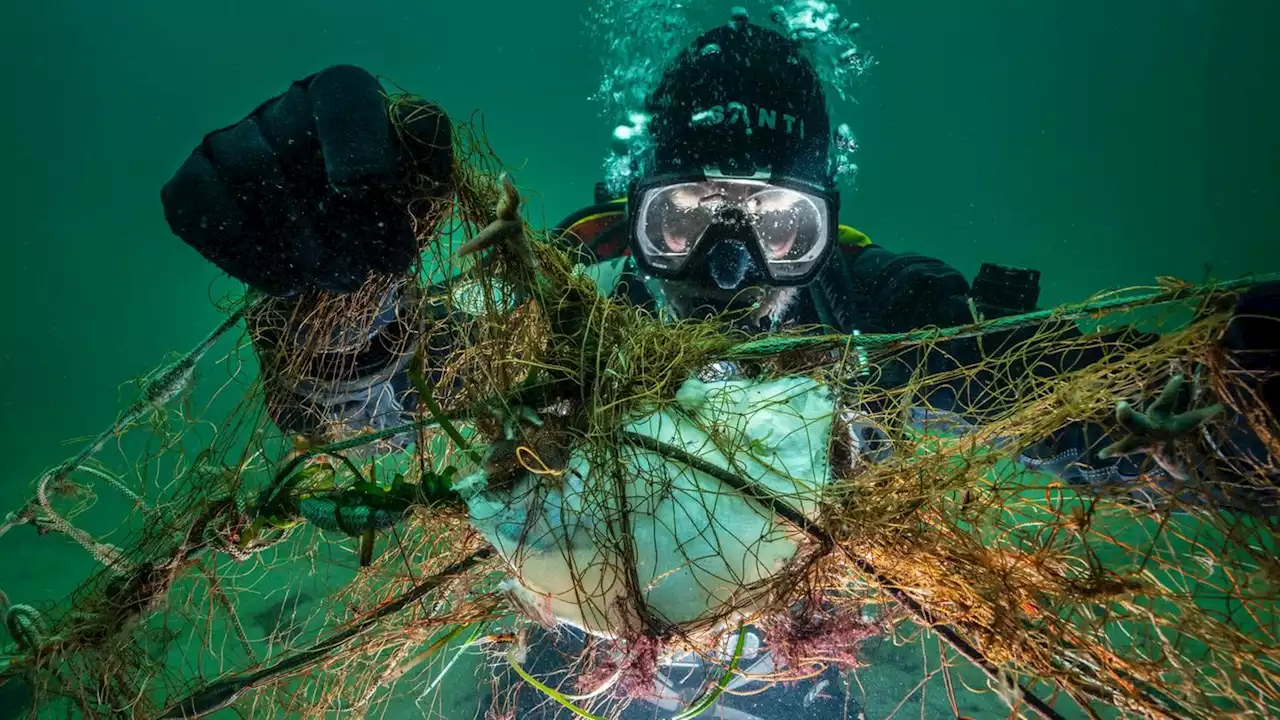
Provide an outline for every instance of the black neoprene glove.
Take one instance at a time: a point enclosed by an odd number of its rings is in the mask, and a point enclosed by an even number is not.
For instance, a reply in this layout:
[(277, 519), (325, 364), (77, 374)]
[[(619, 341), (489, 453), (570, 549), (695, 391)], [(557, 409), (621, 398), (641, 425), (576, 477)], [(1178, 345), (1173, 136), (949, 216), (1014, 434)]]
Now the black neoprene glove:
[(862, 321), (851, 324), (865, 332), (903, 332), (929, 326), (946, 327), (971, 321), (965, 300), (970, 287), (962, 274), (939, 260), (911, 253), (895, 253), (876, 246), (871, 246), (862, 251), (849, 266), (849, 283), (854, 296), (843, 304), (864, 308)]
[(408, 208), (414, 198), (450, 193), (451, 126), (446, 114), (434, 105), (396, 105), (399, 123), (390, 122), (387, 100), (376, 78), (358, 67), (337, 65), (294, 83), (288, 91), (262, 104), (238, 124), (209, 133), (160, 191), (166, 217), (173, 232), (223, 271), (257, 289), (278, 297), (291, 297), (308, 290), (354, 292), (370, 274), (406, 273), (419, 253)]
[[(1269, 282), (1254, 287), (1242, 294), (1238, 300), (1223, 340), (1223, 347), (1229, 357), (1242, 372), (1245, 387), (1254, 390), (1275, 416), (1280, 416), (1280, 282)], [(1248, 403), (1237, 397), (1237, 402)]]

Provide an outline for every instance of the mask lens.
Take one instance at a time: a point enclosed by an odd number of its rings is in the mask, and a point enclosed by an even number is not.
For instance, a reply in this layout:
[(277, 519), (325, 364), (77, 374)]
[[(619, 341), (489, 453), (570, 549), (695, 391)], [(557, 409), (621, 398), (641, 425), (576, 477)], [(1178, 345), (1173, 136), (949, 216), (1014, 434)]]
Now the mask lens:
[(781, 188), (769, 188), (751, 196), (746, 202), (749, 219), (770, 272), (776, 279), (803, 276), (821, 256), (829, 239), (828, 214), (825, 201), (805, 193)]
[(641, 250), (653, 265), (667, 269), (679, 269), (715, 219), (716, 213), (723, 204), (723, 197), (713, 188), (704, 187), (701, 183), (683, 183), (647, 192), (642, 201), (637, 232)]

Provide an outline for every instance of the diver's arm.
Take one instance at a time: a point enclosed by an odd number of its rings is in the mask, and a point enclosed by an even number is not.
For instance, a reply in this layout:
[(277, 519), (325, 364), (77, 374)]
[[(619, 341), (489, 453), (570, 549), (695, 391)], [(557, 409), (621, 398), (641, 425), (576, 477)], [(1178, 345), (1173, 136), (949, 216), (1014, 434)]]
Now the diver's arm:
[(309, 435), (320, 430), (337, 433), (399, 424), (415, 403), (404, 371), (416, 329), (411, 319), (412, 288), (403, 283), (364, 304), (374, 313), (357, 338), (325, 337), (312, 321), (319, 297), (346, 294), (365, 287), (369, 277), (406, 277), (418, 257), (420, 231), (410, 213), (411, 202), (451, 193), (451, 125), (443, 110), (425, 103), (389, 102), (375, 76), (358, 68), (338, 65), (294, 83), (286, 92), (263, 103), (240, 122), (208, 134), (161, 191), (165, 215), (175, 234), (222, 270), (273, 299), (249, 319), (266, 386), (270, 413), (284, 432)]
[(830, 324), (847, 332), (856, 329), (864, 333), (882, 333), (901, 332), (928, 326), (948, 326), (962, 324), (972, 319), (967, 303), (969, 284), (961, 273), (940, 260), (912, 253), (896, 253), (874, 244), (856, 231), (842, 225), (842, 234), (848, 231), (861, 237), (864, 242), (858, 247), (840, 247), (827, 268), (818, 278), (813, 287), (815, 298), (832, 315)]
[[(871, 244), (846, 261), (849, 313), (861, 312), (856, 322), (841, 322), (848, 327), (858, 327), (865, 332), (894, 333), (929, 327), (953, 327), (976, 321), (969, 285), (961, 273), (938, 259), (907, 253), (896, 253)], [(983, 360), (1007, 355), (1037, 333), (1037, 327), (972, 338), (948, 341), (927, 349), (916, 348), (882, 362), (875, 383), (888, 390), (916, 383), (912, 417), (919, 424), (979, 423), (1003, 410), (1007, 376), (992, 375), (950, 380), (939, 379), (959, 368), (980, 365)], [(1073, 482), (1113, 480), (1116, 474), (1136, 474), (1136, 468), (1128, 459), (1100, 460), (1096, 454), (1108, 441), (1097, 425), (1076, 424), (1024, 452), (1029, 463)], [(1036, 367), (1061, 373), (1091, 364), (1103, 358), (1098, 347), (1069, 355), (1036, 358)], [(1120, 334), (1109, 338), (1109, 345), (1149, 342), (1149, 338)], [(1055, 334), (1080, 334), (1074, 325), (1053, 328)]]
[(380, 312), (361, 332), (358, 342), (333, 344), (329, 353), (314, 350), (324, 344), (304, 319), (315, 309), (306, 302), (279, 301), (267, 305), (248, 316), (249, 329), (259, 361), (268, 414), (284, 434), (307, 437), (313, 443), (334, 441), (365, 430), (383, 430), (410, 422), (418, 400), (408, 373), (419, 334), (416, 293), (408, 288), (387, 293), (382, 300)]
[[(1164, 442), (1134, 441), (1132, 454), (1112, 454), (1108, 452), (1132, 430), (1117, 418), (1104, 423), (1080, 421), (1064, 426), (1040, 442), (1020, 450), (1019, 459), (1023, 465), (1075, 484), (1110, 492), (1126, 492), (1141, 498), (1150, 497), (1150, 487), (1163, 487), (1165, 494), (1176, 487), (1179, 500), (1251, 512), (1274, 512), (1280, 508), (1280, 471), (1264, 442), (1242, 416), (1228, 410), (1213, 417), (1211, 424), (1189, 426), (1178, 434), (1186, 440), (1178, 458), (1164, 456), (1158, 449)], [(988, 359), (1001, 359), (1001, 372), (978, 371), (967, 375), (965, 382), (926, 384), (922, 396), (928, 406), (947, 409), (979, 421), (1004, 410), (1016, 384), (1034, 376), (1055, 376), (1090, 367), (1110, 356), (1138, 351), (1158, 340), (1158, 336), (1128, 327), (1102, 334), (1068, 348), (1053, 349), (1035, 340), (1039, 336), (1061, 341), (1084, 336), (1074, 322), (1052, 321), (1031, 328), (987, 334), (983, 338), (944, 343), (925, 361), (931, 373), (944, 372), (960, 364), (978, 368)], [(1256, 398), (1230, 398), (1233, 408), (1263, 408), (1275, 421), (1280, 345), (1280, 286), (1262, 286), (1240, 297), (1221, 345), (1225, 361), (1247, 371), (1238, 374), (1244, 384), (1225, 388), (1228, 393), (1250, 388), (1249, 376), (1256, 377)], [(1193, 408), (1213, 406), (1212, 389), (1200, 387), (1200, 370), (1190, 366), (1179, 391), (1168, 396), (1189, 418), (1196, 414)], [(1169, 386), (1167, 377), (1152, 377), (1146, 389), (1150, 400), (1137, 407), (1149, 409)], [(951, 298), (953, 316), (959, 312), (960, 299)]]
[[(977, 424), (1005, 410), (1012, 384), (1034, 375), (1058, 375), (1087, 367), (1114, 353), (1140, 349), (1158, 338), (1129, 328), (1105, 334), (1086, 346), (1056, 351), (1030, 341), (1038, 335), (1065, 340), (1082, 334), (1073, 322), (1051, 321), (1040, 326), (939, 343), (927, 351), (915, 350), (885, 363), (879, 383), (890, 388), (918, 382), (916, 418), (920, 420), (949, 415)], [(895, 253), (872, 247), (850, 266), (855, 288), (866, 307), (878, 309), (869, 325), (877, 332), (902, 332), (926, 326), (943, 327), (961, 325), (975, 320), (967, 284), (959, 273), (935, 259)], [(1130, 486), (1142, 475), (1160, 482), (1169, 475), (1151, 457), (1140, 454), (1104, 458), (1102, 451), (1117, 440), (1110, 429), (1097, 423), (1079, 422), (1064, 427), (1045, 440), (1021, 451), (1022, 464), (1076, 484), (1113, 488)], [(1280, 317), (1280, 288), (1260, 288), (1242, 299), (1223, 348), (1241, 359), (1241, 363), (1277, 370), (1276, 318)], [(1258, 438), (1235, 418), (1227, 417), (1223, 423), (1222, 441), (1200, 449), (1199, 455), (1223, 483), (1238, 481), (1245, 469), (1268, 465), (1267, 454)], [(1280, 392), (1274, 379), (1258, 393), (1273, 410)], [(959, 379), (931, 381), (961, 367), (979, 368)], [(1006, 360), (999, 374), (980, 369), (984, 361), (999, 358)], [(1269, 492), (1249, 494), (1249, 502), (1274, 501)], [(1238, 505), (1242, 502), (1217, 493), (1217, 501)], [(1247, 318), (1266, 317), (1265, 329), (1260, 321)]]

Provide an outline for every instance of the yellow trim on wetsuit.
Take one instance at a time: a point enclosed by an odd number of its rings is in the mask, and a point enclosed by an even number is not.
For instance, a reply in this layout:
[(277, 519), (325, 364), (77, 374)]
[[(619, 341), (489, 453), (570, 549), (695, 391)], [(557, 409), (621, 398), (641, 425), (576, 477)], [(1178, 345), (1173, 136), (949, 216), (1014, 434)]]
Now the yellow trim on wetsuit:
[[(615, 210), (613, 209), (589, 215), (577, 220), (570, 226), (564, 230), (565, 234), (571, 233), (576, 228), (582, 224), (600, 219), (606, 217), (617, 215), (626, 211), (623, 207)], [(626, 200), (624, 197), (610, 201), (610, 204), (625, 204)]]
[(850, 226), (844, 225), (840, 225), (838, 231), (838, 243), (842, 245), (849, 245), (861, 248), (864, 248), (872, 244), (871, 239), (864, 233)]

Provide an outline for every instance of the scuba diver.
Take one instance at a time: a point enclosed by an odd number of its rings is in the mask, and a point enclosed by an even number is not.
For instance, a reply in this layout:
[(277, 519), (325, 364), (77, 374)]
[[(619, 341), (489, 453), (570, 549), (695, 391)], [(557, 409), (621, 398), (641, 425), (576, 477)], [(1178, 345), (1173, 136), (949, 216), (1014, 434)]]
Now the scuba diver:
[[(803, 325), (842, 333), (881, 333), (970, 324), (977, 310), (989, 318), (1035, 310), (1039, 273), (986, 264), (972, 285), (957, 271), (938, 259), (883, 248), (839, 220), (840, 200), (833, 174), (831, 126), (822, 82), (797, 43), (772, 30), (739, 19), (701, 34), (669, 65), (648, 100), (649, 136), (624, 199), (597, 192), (596, 203), (559, 223), (552, 235), (579, 256), (600, 285), (665, 318), (682, 319), (733, 313), (742, 328), (763, 333)], [(451, 124), (439, 107), (390, 105), (375, 77), (360, 68), (336, 65), (301, 80), (236, 123), (206, 135), (161, 192), (165, 215), (175, 235), (231, 276), (281, 301), (304, 303), (318, 291), (353, 293), (371, 277), (405, 275), (418, 259), (420, 245), (407, 207), (424, 195), (451, 193)], [(272, 369), (273, 345), (308, 333), (305, 323), (254, 333), (275, 422), (287, 435), (310, 435), (319, 428), (382, 429), (406, 423), (417, 406), (417, 394), (408, 378), (404, 341), (417, 332), (394, 291), (388, 293), (367, 335), (343, 346), (348, 362), (324, 363), (326, 376), (301, 378)], [(1021, 453), (1025, 464), (1078, 484), (1120, 488), (1171, 471), (1144, 452), (1103, 452), (1118, 439), (1096, 424), (1077, 423)], [(1245, 368), (1274, 372), (1280, 287), (1260, 287), (1243, 296), (1223, 344)], [(915, 375), (939, 374), (983, 358), (976, 340), (956, 340), (942, 353), (901, 356), (882, 369), (876, 381), (889, 388)], [(994, 378), (989, 384), (930, 384), (920, 404), (961, 415), (998, 410), (999, 392)], [(1185, 388), (1172, 388), (1161, 413), (1139, 414), (1153, 438), (1189, 412)], [(1100, 345), (1053, 359), (1056, 372), (1067, 372), (1102, 358)], [(1114, 343), (1140, 344), (1151, 340), (1128, 330), (1106, 336)], [(1011, 347), (1035, 333), (1025, 330), (985, 342)], [(1259, 390), (1275, 411), (1280, 390), (1272, 380)], [(1234, 453), (1258, 453), (1255, 439), (1244, 439)], [(1140, 437), (1126, 439), (1125, 451), (1151, 448)], [(427, 187), (409, 182), (412, 177), (429, 178)]]

